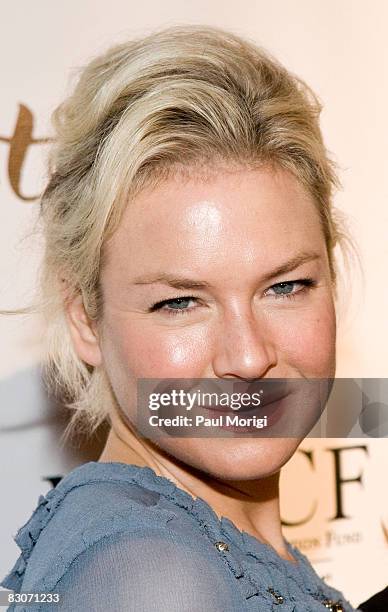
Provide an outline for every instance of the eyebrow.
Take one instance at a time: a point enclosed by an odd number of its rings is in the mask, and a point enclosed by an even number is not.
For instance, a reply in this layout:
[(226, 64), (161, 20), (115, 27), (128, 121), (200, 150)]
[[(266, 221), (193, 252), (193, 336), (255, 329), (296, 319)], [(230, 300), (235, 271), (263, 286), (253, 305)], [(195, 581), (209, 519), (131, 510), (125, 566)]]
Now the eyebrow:
[[(162, 273), (154, 276), (138, 277), (133, 281), (133, 284), (138, 285), (165, 284), (177, 289), (181, 289), (185, 290), (192, 289), (207, 289), (212, 288), (211, 284), (205, 281), (196, 280), (184, 277), (166, 273)], [(301, 253), (280, 265), (262, 278), (262, 282), (267, 282), (278, 276), (292, 271), (303, 264), (320, 258), (319, 253)]]

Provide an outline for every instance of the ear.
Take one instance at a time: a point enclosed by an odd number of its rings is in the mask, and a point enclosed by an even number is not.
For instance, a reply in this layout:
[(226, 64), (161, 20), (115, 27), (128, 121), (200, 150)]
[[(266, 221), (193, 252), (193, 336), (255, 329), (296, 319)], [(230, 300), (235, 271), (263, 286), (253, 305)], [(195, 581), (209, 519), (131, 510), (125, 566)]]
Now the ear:
[(83, 361), (93, 366), (99, 366), (102, 362), (102, 357), (98, 339), (97, 327), (94, 322), (90, 320), (86, 312), (81, 294), (77, 294), (66, 301), (66, 314), (70, 332), (72, 339), (74, 348), (79, 358)]

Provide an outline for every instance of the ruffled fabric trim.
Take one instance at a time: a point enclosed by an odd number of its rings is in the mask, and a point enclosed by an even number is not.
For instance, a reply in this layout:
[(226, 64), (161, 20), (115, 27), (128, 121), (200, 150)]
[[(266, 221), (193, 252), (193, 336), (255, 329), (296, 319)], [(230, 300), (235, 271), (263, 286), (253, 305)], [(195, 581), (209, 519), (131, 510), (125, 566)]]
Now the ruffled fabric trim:
[[(40, 495), (36, 507), (28, 521), (19, 529), (14, 539), (19, 548), (21, 553), (14, 566), (0, 584), (4, 588), (17, 591), (21, 589), (28, 560), (42, 531), (46, 527), (67, 494), (73, 489), (79, 486), (108, 481), (113, 482), (144, 483), (144, 487), (151, 488), (146, 484), (149, 479), (148, 469), (152, 472), (157, 479), (157, 475), (149, 468), (141, 468), (137, 466), (116, 463), (106, 464), (95, 462), (89, 462), (75, 469), (62, 479), (55, 488), (50, 490), (46, 495)], [(147, 471), (140, 478), (136, 471), (142, 469)], [(166, 521), (175, 517), (171, 514), (165, 512)]]
[[(41, 532), (45, 528), (66, 495), (75, 487), (104, 481), (134, 483), (160, 494), (176, 505), (187, 511), (197, 522), (201, 530), (215, 547), (220, 541), (229, 545), (224, 549), (218, 549), (220, 555), (235, 577), (246, 600), (257, 597), (260, 604), (266, 602), (268, 610), (280, 610), (284, 612), (320, 612), (325, 609), (321, 602), (326, 599), (338, 600), (342, 594), (322, 582), (305, 556), (287, 542), (288, 549), (297, 562), (295, 563), (280, 558), (272, 547), (262, 543), (248, 533), (241, 531), (226, 517), (219, 518), (206, 501), (200, 498), (194, 498), (165, 477), (159, 476), (150, 468), (115, 462), (109, 463), (89, 462), (75, 469), (45, 496), (41, 495), (38, 500), (38, 504), (31, 517), (14, 538), (21, 551), (21, 555), (0, 586), (17, 591), (21, 589), (28, 560)], [(312, 603), (308, 608), (299, 604), (301, 591), (311, 595)], [(342, 600), (345, 611), (353, 612), (349, 603)], [(170, 513), (165, 512), (166, 522), (173, 517)], [(283, 600), (279, 609), (279, 595)]]
[(41, 532), (47, 524), (52, 515), (50, 505), (50, 501), (55, 490), (51, 490), (46, 496), (40, 495), (38, 500), (38, 504), (32, 515), (25, 525), (21, 527), (14, 538), (14, 540), (21, 550), (21, 553), (13, 568), (0, 584), (5, 588), (17, 591), (21, 589), (22, 582), (28, 559)]

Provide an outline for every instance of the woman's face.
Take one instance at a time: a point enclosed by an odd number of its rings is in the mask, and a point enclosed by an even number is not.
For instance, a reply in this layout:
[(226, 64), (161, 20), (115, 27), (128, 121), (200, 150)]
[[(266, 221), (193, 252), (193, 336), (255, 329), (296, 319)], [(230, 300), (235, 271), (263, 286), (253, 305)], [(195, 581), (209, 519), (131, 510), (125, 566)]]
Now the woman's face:
[[(335, 314), (328, 258), (319, 218), (310, 195), (289, 172), (278, 169), (233, 169), (216, 172), (211, 178), (171, 178), (152, 190), (145, 191), (128, 205), (119, 228), (107, 244), (101, 278), (105, 311), (98, 327), (100, 357), (122, 410), (131, 422), (136, 411), (134, 400), (138, 378), (209, 378), (242, 381), (264, 378), (331, 378), (335, 370)], [(300, 439), (244, 437), (232, 438), (181, 438), (167, 436), (158, 442), (162, 449), (185, 463), (218, 477), (238, 480), (264, 477), (279, 470), (297, 448)]]

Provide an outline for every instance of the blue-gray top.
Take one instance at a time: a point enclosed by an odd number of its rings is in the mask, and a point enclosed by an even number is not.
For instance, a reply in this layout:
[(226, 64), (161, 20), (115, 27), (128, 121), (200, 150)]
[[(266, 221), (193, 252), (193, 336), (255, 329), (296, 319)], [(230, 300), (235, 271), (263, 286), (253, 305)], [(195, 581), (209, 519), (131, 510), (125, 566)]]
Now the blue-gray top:
[[(202, 498), (194, 498), (166, 478), (158, 476), (151, 468), (119, 463), (89, 462), (73, 470), (45, 496), (40, 496), (37, 507), (29, 520), (18, 532), (15, 539), (22, 553), (1, 586), (22, 593), (59, 593), (60, 604), (11, 605), (12, 612), (61, 611), (101, 612), (126, 610), (140, 612), (223, 612), (266, 611), (287, 612), (324, 612), (339, 609), (349, 612), (354, 610), (341, 594), (323, 582), (302, 553), (287, 543), (296, 563), (281, 558), (274, 549), (238, 528), (226, 517), (219, 518)], [(342, 604), (342, 608), (334, 606), (335, 602)]]

